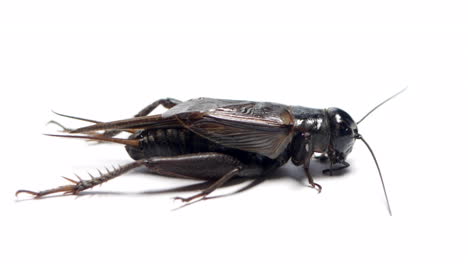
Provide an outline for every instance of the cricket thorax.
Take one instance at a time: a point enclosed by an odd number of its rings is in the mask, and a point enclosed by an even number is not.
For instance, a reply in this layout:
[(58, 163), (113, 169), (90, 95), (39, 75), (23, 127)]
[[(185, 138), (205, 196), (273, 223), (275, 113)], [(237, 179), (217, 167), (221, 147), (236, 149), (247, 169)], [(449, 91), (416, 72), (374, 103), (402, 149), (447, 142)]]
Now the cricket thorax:
[(315, 109), (300, 107), (292, 107), (294, 118), (296, 119), (294, 129), (296, 132), (292, 142), (292, 162), (296, 165), (302, 165), (312, 153), (326, 153), (330, 142), (329, 125), (328, 119), (325, 110), (321, 109)]

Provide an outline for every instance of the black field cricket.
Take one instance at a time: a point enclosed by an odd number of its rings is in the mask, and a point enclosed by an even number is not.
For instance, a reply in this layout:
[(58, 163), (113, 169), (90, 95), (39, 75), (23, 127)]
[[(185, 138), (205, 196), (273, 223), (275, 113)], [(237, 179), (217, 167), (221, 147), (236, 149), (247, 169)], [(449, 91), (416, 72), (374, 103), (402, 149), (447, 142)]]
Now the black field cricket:
[[(18, 190), (15, 194), (28, 193), (38, 198), (55, 193), (75, 195), (119, 176), (135, 168), (144, 166), (152, 172), (160, 175), (209, 181), (211, 185), (193, 196), (175, 198), (185, 202), (197, 201), (207, 199), (211, 193), (235, 177), (264, 177), (290, 160), (294, 165), (302, 167), (310, 185), (319, 192), (323, 189), (313, 178), (309, 171), (310, 160), (314, 157), (329, 161), (329, 168), (322, 173), (331, 175), (334, 171), (341, 170), (349, 166), (345, 159), (351, 152), (356, 140), (363, 141), (371, 153), (377, 166), (387, 202), (388, 209), (391, 213), (380, 169), (371, 148), (359, 133), (357, 125), (374, 110), (403, 91), (400, 91), (374, 108), (358, 122), (354, 121), (349, 114), (338, 108), (317, 109), (298, 106), (291, 106), (275, 103), (205, 98), (194, 99), (183, 102), (171, 98), (158, 100), (146, 107), (132, 118), (109, 122), (103, 122), (59, 114), (63, 116), (90, 122), (95, 124), (77, 129), (68, 129), (62, 126), (66, 134), (49, 136), (80, 138), (104, 142), (111, 142), (125, 145), (127, 152), (134, 161), (87, 179), (74, 179), (66, 178), (71, 184), (38, 192), (27, 190)], [(169, 110), (161, 114), (148, 115), (161, 104)], [(122, 132), (127, 132), (131, 135), (126, 139), (115, 137)]]

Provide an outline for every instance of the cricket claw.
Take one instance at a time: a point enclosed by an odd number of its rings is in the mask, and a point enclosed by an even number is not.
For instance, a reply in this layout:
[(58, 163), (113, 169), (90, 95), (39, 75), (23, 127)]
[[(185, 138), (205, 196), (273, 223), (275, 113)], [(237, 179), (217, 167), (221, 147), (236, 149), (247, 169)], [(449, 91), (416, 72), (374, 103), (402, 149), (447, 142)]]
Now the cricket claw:
[(322, 188), (321, 185), (320, 185), (316, 183), (312, 183), (309, 187), (317, 190), (318, 193), (321, 193)]
[(174, 201), (179, 200), (183, 202), (188, 202), (189, 200), (185, 198), (181, 197), (173, 197), (173, 199)]
[(30, 194), (34, 196), (37, 196), (38, 194), (38, 193), (33, 191), (27, 190), (18, 190), (15, 194), (16, 198), (18, 195), (18, 194), (22, 193), (26, 193)]

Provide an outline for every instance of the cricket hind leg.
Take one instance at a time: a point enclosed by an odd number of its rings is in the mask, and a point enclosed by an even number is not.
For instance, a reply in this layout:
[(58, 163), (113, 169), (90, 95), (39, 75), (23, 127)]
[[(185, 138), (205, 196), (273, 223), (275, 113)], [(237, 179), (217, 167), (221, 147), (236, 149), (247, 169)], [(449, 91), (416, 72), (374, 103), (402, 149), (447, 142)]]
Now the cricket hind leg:
[[(225, 154), (213, 152), (206, 152), (204, 153), (199, 153), (183, 155), (167, 158), (158, 158), (154, 164), (150, 159), (146, 165), (149, 168), (158, 173), (164, 175), (189, 178), (203, 180), (215, 180), (211, 185), (192, 196), (186, 197), (175, 197), (174, 199), (187, 203), (184, 206), (200, 201), (205, 200), (223, 197), (242, 192), (253, 187), (263, 182), (268, 174), (281, 165), (276, 161), (269, 163), (264, 163), (253, 160), (247, 165), (243, 163), (233, 156)], [(245, 179), (255, 177), (252, 183), (231, 193), (217, 196), (208, 196), (215, 190), (231, 182), (237, 175)], [(233, 185), (236, 185), (244, 181), (241, 181)]]
[(161, 105), (167, 109), (169, 109), (178, 104), (182, 102), (181, 101), (173, 98), (163, 98), (165, 99), (160, 99), (155, 101), (144, 108), (137, 113), (134, 117), (137, 117), (146, 116), (150, 113), (160, 105)]
[(94, 187), (117, 177), (135, 168), (139, 167), (143, 165), (143, 161), (134, 161), (134, 162), (109, 170), (106, 167), (106, 174), (99, 171), (100, 177), (95, 177), (90, 174), (88, 175), (92, 178), (84, 180), (76, 174), (77, 179), (75, 180), (66, 177), (62, 177), (73, 184), (65, 185), (54, 188), (41, 191), (37, 192), (28, 190), (19, 190), (16, 192), (16, 196), (21, 193), (27, 193), (33, 195), (37, 199), (50, 194), (57, 193), (61, 193), (62, 195), (66, 195), (70, 194), (75, 195), (79, 194), (80, 192)]
[(198, 193), (189, 197), (175, 197), (174, 199), (183, 201), (184, 202), (189, 202), (197, 198), (204, 199), (215, 190), (224, 185), (230, 180), (236, 176), (244, 176), (259, 173), (260, 168), (257, 170), (250, 168), (232, 156), (220, 153), (212, 152), (203, 152), (205, 153), (200, 153), (181, 155), (172, 157), (158, 158), (153, 158), (145, 162), (145, 164), (149, 169), (159, 174), (170, 176), (203, 180), (215, 180), (212, 184)]
[(261, 168), (253, 169), (246, 166), (232, 156), (220, 153), (210, 152), (190, 154), (168, 157), (155, 157), (148, 159), (137, 160), (113, 170), (109, 170), (105, 173), (100, 173), (100, 177), (95, 177), (91, 176), (91, 179), (84, 180), (77, 176), (78, 180), (74, 180), (63, 177), (72, 183), (72, 184), (37, 192), (28, 190), (18, 190), (15, 194), (26, 193), (31, 194), (36, 198), (40, 198), (47, 195), (55, 193), (60, 193), (63, 195), (71, 194), (76, 195), (83, 191), (94, 187), (117, 177), (135, 168), (143, 166), (158, 174), (182, 178), (188, 178), (202, 180), (215, 180), (212, 184), (197, 194), (186, 198), (175, 198), (187, 202), (199, 197), (204, 198), (212, 192), (223, 185), (233, 177), (239, 175), (250, 175), (258, 173)]

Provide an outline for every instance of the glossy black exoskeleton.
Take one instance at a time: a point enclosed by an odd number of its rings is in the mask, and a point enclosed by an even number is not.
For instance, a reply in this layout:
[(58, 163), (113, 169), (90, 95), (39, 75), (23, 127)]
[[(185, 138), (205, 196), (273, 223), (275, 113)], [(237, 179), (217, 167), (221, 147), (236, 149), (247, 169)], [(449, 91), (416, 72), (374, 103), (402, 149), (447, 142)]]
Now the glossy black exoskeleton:
[[(124, 144), (128, 153), (135, 161), (87, 180), (65, 178), (73, 184), (38, 192), (19, 190), (17, 194), (23, 192), (33, 194), (36, 198), (53, 193), (75, 194), (107, 181), (137, 167), (144, 166), (154, 172), (163, 175), (213, 181), (209, 187), (197, 194), (187, 198), (176, 197), (185, 202), (198, 198), (202, 199), (234, 177), (252, 177), (263, 176), (283, 165), (290, 159), (294, 165), (303, 167), (311, 186), (320, 192), (321, 186), (314, 182), (308, 169), (311, 158), (316, 155), (329, 160), (330, 166), (324, 173), (329, 173), (350, 166), (345, 160), (352, 150), (356, 139), (362, 139), (358, 132), (357, 124), (348, 113), (338, 108), (317, 109), (298, 106), (289, 106), (275, 103), (202, 98), (194, 99), (183, 102), (171, 98), (158, 100), (142, 110), (133, 118), (109, 122), (101, 122), (68, 116), (68, 117), (96, 123), (92, 125), (73, 130), (64, 128), (64, 132), (75, 134), (79, 133), (84, 135), (51, 135), (62, 137), (84, 138), (98, 141)], [(162, 114), (149, 115), (159, 104), (169, 109)], [(122, 130), (131, 133), (128, 139), (115, 138)]]

